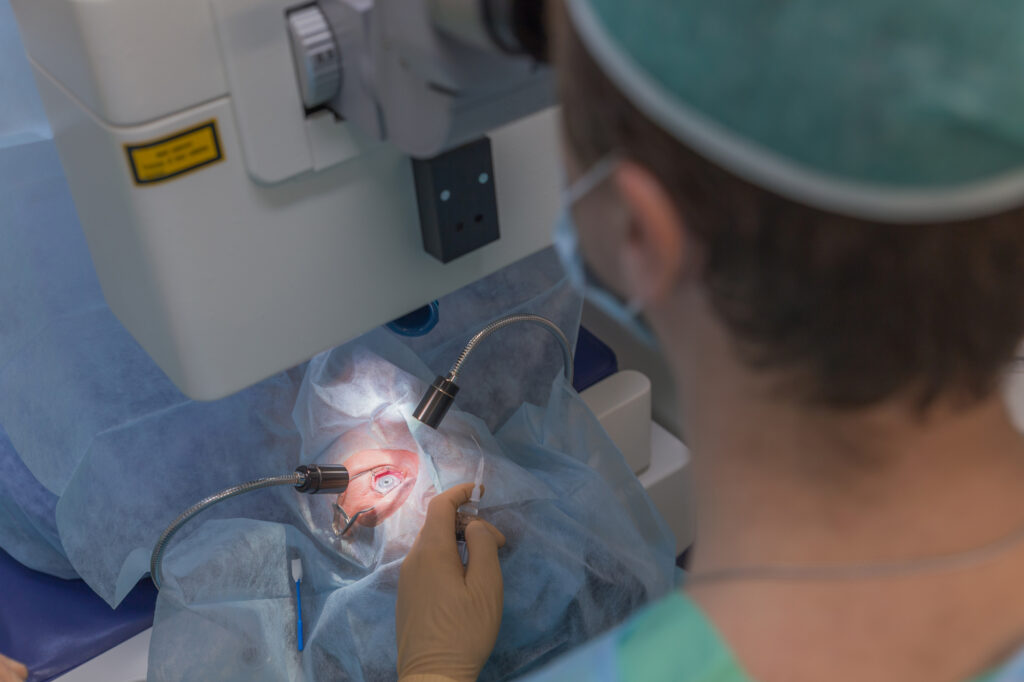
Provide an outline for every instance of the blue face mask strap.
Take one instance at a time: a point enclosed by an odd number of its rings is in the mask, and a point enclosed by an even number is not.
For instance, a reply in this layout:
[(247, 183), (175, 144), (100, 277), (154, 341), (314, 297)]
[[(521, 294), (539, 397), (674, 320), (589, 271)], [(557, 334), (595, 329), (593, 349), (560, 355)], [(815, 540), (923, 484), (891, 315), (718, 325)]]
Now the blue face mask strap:
[[(636, 298), (625, 301), (600, 284), (584, 263), (580, 262), (577, 266), (580, 270), (581, 280), (584, 295), (607, 314), (621, 323), (637, 338), (646, 345), (653, 348), (657, 347), (656, 339), (652, 331), (639, 318), (644, 307), (643, 302)], [(611, 176), (622, 160), (616, 154), (609, 154), (594, 164), (566, 189), (563, 194), (564, 210), (568, 211), (573, 206)], [(578, 253), (577, 238), (573, 233), (573, 250)], [(567, 215), (568, 225), (572, 224), (571, 215)], [(572, 266), (567, 263), (566, 268), (568, 273)]]
[(599, 185), (609, 178), (620, 163), (620, 160), (614, 153), (604, 157), (593, 165), (571, 184), (565, 191), (565, 198), (570, 206), (576, 203), (591, 192)]

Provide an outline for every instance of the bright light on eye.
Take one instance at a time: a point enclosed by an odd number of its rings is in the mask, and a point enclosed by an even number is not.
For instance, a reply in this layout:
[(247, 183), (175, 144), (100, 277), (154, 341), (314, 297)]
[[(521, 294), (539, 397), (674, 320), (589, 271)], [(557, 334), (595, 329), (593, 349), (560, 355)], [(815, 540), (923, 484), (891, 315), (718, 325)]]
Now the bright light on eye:
[(394, 473), (386, 473), (376, 477), (373, 482), (373, 487), (375, 491), (382, 494), (386, 494), (398, 486), (402, 482), (402, 478), (398, 475)]

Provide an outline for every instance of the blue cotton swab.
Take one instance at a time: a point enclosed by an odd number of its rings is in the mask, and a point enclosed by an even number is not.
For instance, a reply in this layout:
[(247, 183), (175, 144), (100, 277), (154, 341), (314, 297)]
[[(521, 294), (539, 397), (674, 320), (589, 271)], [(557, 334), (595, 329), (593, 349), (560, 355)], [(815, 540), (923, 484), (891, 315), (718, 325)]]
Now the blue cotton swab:
[(304, 649), (301, 600), (301, 590), (300, 588), (303, 575), (303, 571), (301, 559), (297, 558), (291, 561), (291, 576), (295, 583), (297, 618), (297, 647), (300, 652)]

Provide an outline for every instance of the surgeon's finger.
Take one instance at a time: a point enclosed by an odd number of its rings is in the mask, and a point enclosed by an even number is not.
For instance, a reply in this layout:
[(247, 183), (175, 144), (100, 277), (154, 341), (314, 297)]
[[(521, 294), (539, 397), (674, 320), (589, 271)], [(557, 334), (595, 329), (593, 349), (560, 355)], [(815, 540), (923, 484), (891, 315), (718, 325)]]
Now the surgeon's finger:
[[(501, 596), (503, 585), (502, 575), (498, 557), (499, 537), (504, 540), (500, 533), (495, 534), (496, 529), (481, 521), (473, 521), (466, 529), (465, 534), (469, 557), (465, 579), (467, 588), (493, 600)], [(500, 613), (500, 600), (498, 604)]]
[(28, 671), (25, 665), (12, 659), (0, 654), (0, 673), (2, 673), (4, 667), (11, 671), (18, 679), (23, 680), (27, 679)]
[(481, 524), (488, 529), (495, 538), (498, 548), (504, 547), (506, 543), (506, 538), (502, 532), (496, 527), (490, 523), (482, 519), (474, 519), (469, 525), (473, 523), (477, 523)]
[(419, 536), (420, 541), (425, 543), (429, 546), (452, 552), (456, 551), (455, 528), (457, 510), (459, 506), (469, 501), (474, 483), (465, 483), (453, 487), (434, 497), (429, 503), (425, 520)]

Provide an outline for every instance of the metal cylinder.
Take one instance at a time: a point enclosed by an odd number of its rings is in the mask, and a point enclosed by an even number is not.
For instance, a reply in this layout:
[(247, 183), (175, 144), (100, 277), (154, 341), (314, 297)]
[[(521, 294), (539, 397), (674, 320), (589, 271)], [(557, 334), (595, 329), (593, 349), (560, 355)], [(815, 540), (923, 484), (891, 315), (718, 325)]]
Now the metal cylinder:
[(347, 489), (350, 478), (347, 468), (340, 465), (328, 465), (311, 464), (299, 466), (295, 471), (305, 477), (302, 483), (296, 486), (296, 491), (312, 494), (332, 492), (339, 493)]
[(524, 52), (540, 63), (549, 63), (550, 59), (549, 34), (547, 23), (547, 0), (516, 0), (513, 8), (512, 19), (512, 29), (515, 35), (520, 51)]
[(452, 380), (443, 376), (438, 376), (420, 402), (413, 414), (416, 419), (432, 428), (437, 429), (453, 402), (460, 388)]
[(538, 61), (547, 63), (547, 33), (545, 25), (545, 0), (429, 0), (432, 21), (436, 27), (446, 34), (464, 43), (480, 48), (512, 55), (528, 54)]

